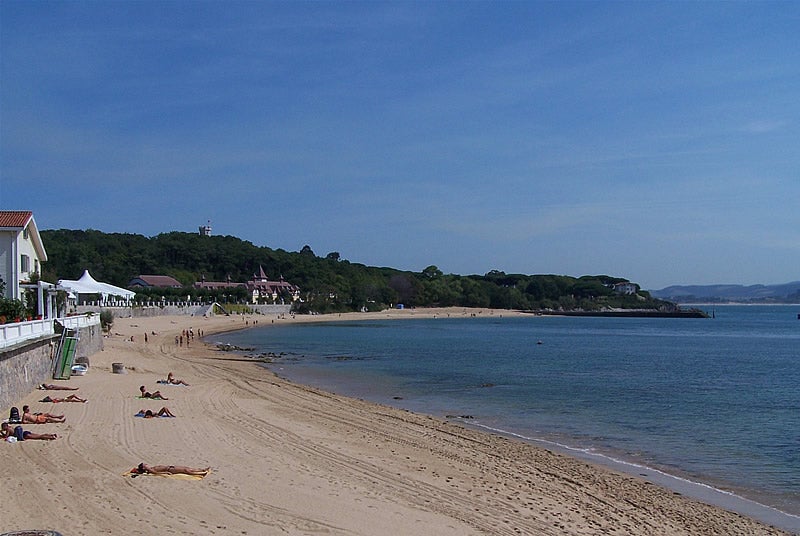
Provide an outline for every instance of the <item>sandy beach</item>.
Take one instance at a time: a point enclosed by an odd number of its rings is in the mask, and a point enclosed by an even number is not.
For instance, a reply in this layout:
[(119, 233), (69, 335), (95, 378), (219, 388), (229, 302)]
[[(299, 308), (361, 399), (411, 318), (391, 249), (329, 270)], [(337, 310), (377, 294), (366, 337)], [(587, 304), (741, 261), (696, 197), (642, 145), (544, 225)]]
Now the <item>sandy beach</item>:
[[(211, 333), (272, 323), (271, 317), (195, 317), (116, 318), (104, 350), (90, 356), (90, 372), (67, 382), (87, 403), (41, 403), (43, 396), (67, 396), (67, 391), (34, 391), (15, 405), (31, 404), (32, 410), (66, 415), (66, 424), (25, 425), (29, 431), (59, 434), (58, 440), (0, 444), (2, 531), (30, 529), (55, 529), (65, 536), (107, 534), (469, 535), (474, 534), (521, 535), (750, 535), (789, 534), (734, 513), (700, 503), (645, 481), (516, 440), (473, 430), (445, 420), (344, 397), (284, 381), (259, 365), (194, 341), (188, 347), (176, 345), (175, 336), (187, 329)], [(200, 481), (150, 475), (133, 479), (123, 474), (139, 463), (212, 467), (211, 473)], [(374, 313), (373, 318), (467, 314), (462, 309)], [(276, 319), (277, 323), (370, 318), (365, 314)], [(165, 405), (178, 417), (146, 419), (133, 416), (141, 409), (157, 410)], [(167, 401), (138, 399), (139, 386), (165, 394)], [(182, 386), (156, 384), (170, 372), (192, 385)], [(112, 374), (112, 363), (124, 363), (126, 374)], [(515, 313), (481, 311), (485, 314), (510, 315)]]

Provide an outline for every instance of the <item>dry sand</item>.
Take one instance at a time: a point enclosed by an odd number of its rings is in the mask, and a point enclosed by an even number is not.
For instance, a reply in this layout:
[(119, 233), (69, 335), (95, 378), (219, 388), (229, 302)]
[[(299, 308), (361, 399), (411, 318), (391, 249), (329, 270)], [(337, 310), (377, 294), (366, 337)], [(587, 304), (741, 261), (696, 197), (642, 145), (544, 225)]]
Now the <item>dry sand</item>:
[[(521, 442), (473, 430), (439, 419), (343, 397), (283, 381), (264, 369), (193, 341), (189, 348), (175, 346), (175, 335), (190, 327), (210, 333), (252, 325), (252, 318), (232, 317), (171, 317), (117, 319), (103, 351), (91, 356), (90, 373), (69, 381), (89, 403), (40, 403), (41, 397), (68, 393), (35, 391), (18, 402), (39, 411), (67, 414), (66, 424), (26, 425), (31, 431), (59, 434), (59, 440), (1, 444), (0, 530), (52, 529), (66, 536), (107, 534), (366, 535), (575, 535), (598, 534), (639, 535), (756, 535), (784, 533), (734, 513), (702, 504), (650, 483)], [(121, 475), (139, 462), (213, 467), (212, 474), (199, 481), (154, 477), (129, 478)], [(140, 408), (154, 409), (168, 406), (178, 418), (144, 419), (133, 417)], [(459, 311), (392, 311), (377, 316), (426, 316), (465, 313)], [(169, 401), (137, 399), (142, 383), (150, 392), (160, 388)], [(192, 384), (188, 387), (157, 385), (169, 371)], [(112, 363), (124, 363), (127, 374), (112, 374)], [(335, 320), (366, 315), (331, 315), (313, 320)], [(258, 316), (262, 326), (271, 320)]]

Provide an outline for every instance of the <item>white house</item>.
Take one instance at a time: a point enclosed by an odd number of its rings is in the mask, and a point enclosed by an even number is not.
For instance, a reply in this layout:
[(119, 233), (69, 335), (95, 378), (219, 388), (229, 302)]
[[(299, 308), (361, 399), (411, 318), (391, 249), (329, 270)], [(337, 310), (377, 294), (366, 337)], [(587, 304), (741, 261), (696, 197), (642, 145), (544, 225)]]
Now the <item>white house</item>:
[(22, 291), (20, 285), (29, 283), (32, 273), (41, 274), (41, 264), (47, 261), (47, 255), (31, 211), (0, 211), (0, 276), (5, 284), (4, 297), (10, 299), (22, 299)]
[(613, 289), (617, 294), (628, 295), (632, 295), (638, 293), (638, 287), (636, 284), (629, 282), (620, 282), (613, 285)]

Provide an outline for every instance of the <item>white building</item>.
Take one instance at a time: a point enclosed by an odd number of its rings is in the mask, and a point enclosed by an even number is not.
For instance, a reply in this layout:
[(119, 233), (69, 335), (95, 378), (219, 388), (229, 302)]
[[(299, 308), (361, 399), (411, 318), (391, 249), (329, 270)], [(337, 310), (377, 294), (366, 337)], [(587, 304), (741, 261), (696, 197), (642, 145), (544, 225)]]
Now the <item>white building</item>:
[(47, 255), (31, 211), (0, 211), (0, 276), (6, 285), (3, 297), (10, 299), (22, 299), (22, 291), (20, 285), (30, 283), (32, 274), (41, 274), (41, 264), (47, 261)]
[(613, 285), (614, 290), (617, 294), (628, 295), (632, 295), (638, 293), (638, 287), (636, 284), (628, 282), (621, 282)]

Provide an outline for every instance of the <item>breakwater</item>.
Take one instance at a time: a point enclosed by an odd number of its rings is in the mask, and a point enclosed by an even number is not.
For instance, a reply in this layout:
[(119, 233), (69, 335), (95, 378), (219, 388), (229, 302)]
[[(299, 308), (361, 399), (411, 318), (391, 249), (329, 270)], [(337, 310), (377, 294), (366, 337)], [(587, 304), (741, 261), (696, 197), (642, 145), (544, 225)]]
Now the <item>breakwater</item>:
[(646, 310), (580, 311), (562, 311), (544, 310), (522, 311), (525, 313), (543, 316), (563, 316), (588, 317), (655, 318), (709, 318), (709, 315), (703, 311), (695, 309), (690, 310), (668, 311)]

